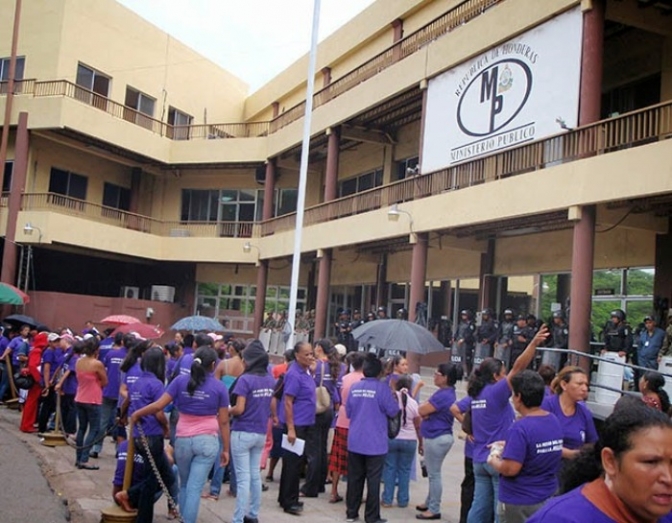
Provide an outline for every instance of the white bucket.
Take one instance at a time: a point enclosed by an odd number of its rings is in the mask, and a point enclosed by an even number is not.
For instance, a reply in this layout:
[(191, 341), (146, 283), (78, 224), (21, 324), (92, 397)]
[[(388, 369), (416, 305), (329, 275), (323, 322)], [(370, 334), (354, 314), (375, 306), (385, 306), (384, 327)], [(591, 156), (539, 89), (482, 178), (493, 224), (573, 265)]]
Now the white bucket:
[(264, 329), (262, 329), (259, 334), (259, 339), (262, 344), (267, 352), (269, 352), (270, 348), (270, 340), (271, 334), (270, 330)]
[[(672, 374), (672, 357), (667, 356), (661, 358), (658, 369), (660, 373)], [(672, 378), (665, 376), (665, 384), (664, 388), (668, 395), (668, 396), (672, 397)]]
[(273, 331), (270, 336), (269, 349), (270, 353), (275, 354), (279, 354), (284, 353), (284, 346), (282, 352), (279, 351), (281, 345), (281, 332)]
[[(623, 382), (624, 368), (625, 367), (604, 361), (600, 361), (598, 367), (597, 384), (608, 386), (615, 389), (622, 390)], [(613, 405), (620, 399), (621, 395), (620, 393), (598, 387), (595, 387), (595, 399), (597, 403)], [(625, 357), (621, 357), (615, 352), (608, 352), (603, 355), (604, 358), (614, 362), (625, 363)]]

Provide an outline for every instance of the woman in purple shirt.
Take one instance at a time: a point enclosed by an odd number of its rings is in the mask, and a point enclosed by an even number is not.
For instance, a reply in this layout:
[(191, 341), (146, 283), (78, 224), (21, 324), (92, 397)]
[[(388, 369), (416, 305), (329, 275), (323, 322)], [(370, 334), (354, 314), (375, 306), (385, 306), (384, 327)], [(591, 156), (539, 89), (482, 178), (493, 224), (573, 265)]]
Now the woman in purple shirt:
[(441, 518), (440, 510), (442, 489), (441, 472), (442, 463), (453, 444), (453, 425), (454, 417), (450, 409), (456, 400), (455, 385), (458, 374), (457, 368), (451, 363), (440, 364), (434, 374), (434, 384), (438, 389), (428, 400), (419, 406), (419, 414), (423, 418), (420, 429), (423, 440), (418, 451), (424, 456), (429, 480), (429, 489), (425, 504), (416, 507), (421, 513), (416, 515), (416, 519), (425, 520), (437, 520)]
[(543, 325), (526, 348), (515, 360), (508, 375), (502, 361), (487, 357), (470, 377), (467, 392), (472, 399), (471, 412), (474, 446), (473, 458), (475, 482), (474, 499), (467, 518), (468, 523), (480, 523), (491, 520), (494, 514), (495, 523), (500, 522), (497, 513), (499, 482), (499, 473), (486, 463), (491, 444), (505, 439), (506, 434), (514, 419), (514, 413), (509, 401), (511, 394), (511, 379), (529, 365), (535, 355), (536, 349), (548, 336), (548, 329)]
[[(140, 375), (128, 388), (128, 395), (122, 406), (122, 413), (129, 411), (134, 426), (132, 436), (135, 441), (135, 447), (142, 456), (145, 463), (150, 464), (150, 456), (154, 461), (161, 477), (170, 491), (175, 480), (172, 469), (165, 456), (164, 449), (164, 437), (169, 429), (166, 417), (162, 410), (154, 410), (153, 407), (162, 396), (165, 377), (165, 357), (161, 348), (154, 346), (143, 350)], [(136, 507), (138, 511), (137, 521), (153, 521), (155, 494), (159, 488), (158, 480), (150, 466), (145, 466), (142, 481), (132, 485), (128, 491), (120, 491), (114, 497), (124, 510), (131, 511)], [(147, 346), (152, 342), (143, 342)], [(146, 439), (140, 438), (143, 433)]]
[(566, 460), (570, 460), (576, 457), (584, 445), (596, 442), (598, 437), (592, 415), (588, 408), (583, 404), (588, 394), (588, 377), (582, 368), (569, 366), (564, 368), (553, 381), (551, 387), (554, 394), (545, 398), (542, 404), (543, 409), (552, 413), (558, 418), (563, 429), (563, 444), (562, 457)]
[(231, 449), (237, 485), (236, 507), (231, 523), (247, 523), (258, 520), (262, 489), (260, 469), (260, 461), (265, 442), (275, 381), (267, 370), (269, 359), (268, 354), (259, 340), (254, 340), (241, 352), (245, 369), (235, 382), (232, 393), (235, 394), (235, 405), (228, 414), (233, 417), (231, 425)]
[(185, 523), (196, 523), (199, 509), (201, 492), (219, 451), (219, 433), (224, 443), (223, 449), (219, 458), (224, 467), (229, 461), (229, 399), (227, 387), (220, 381), (215, 379), (213, 374), (217, 360), (217, 352), (209, 346), (202, 346), (195, 351), (190, 375), (180, 375), (171, 382), (158, 400), (134, 413), (133, 420), (161, 412), (172, 401), (180, 414), (177, 426), (175, 449), (175, 459), (178, 469), (180, 480), (179, 507)]
[(542, 504), (556, 492), (558, 486), (557, 475), (560, 465), (562, 449), (562, 429), (558, 420), (555, 416), (541, 408), (545, 390), (544, 380), (537, 372), (526, 370), (511, 379), (514, 407), (522, 417), (509, 428), (504, 445), (503, 452), (493, 446), (487, 463), (500, 473), (499, 488), (499, 519), (508, 523), (523, 523), (540, 508)]
[(666, 415), (648, 407), (636, 398), (624, 397), (617, 403), (613, 413), (606, 420), (595, 448), (587, 448), (574, 460), (570, 463), (567, 470), (569, 482), (566, 487), (572, 491), (550, 500), (529, 519), (527, 523), (668, 523), (672, 521), (672, 423)]
[(357, 520), (362, 499), (365, 481), (367, 486), (367, 493), (365, 509), (365, 523), (381, 523), (385, 521), (380, 519), (380, 484), (385, 459), (389, 446), (387, 434), (388, 417), (395, 416), (400, 410), (396, 396), (384, 381), (379, 380), (382, 373), (382, 365), (375, 354), (367, 354), (363, 368), (364, 378), (351, 386), (346, 405), (346, 413), (351, 422), (348, 434), (348, 477), (346, 497), (346, 521), (353, 522)]

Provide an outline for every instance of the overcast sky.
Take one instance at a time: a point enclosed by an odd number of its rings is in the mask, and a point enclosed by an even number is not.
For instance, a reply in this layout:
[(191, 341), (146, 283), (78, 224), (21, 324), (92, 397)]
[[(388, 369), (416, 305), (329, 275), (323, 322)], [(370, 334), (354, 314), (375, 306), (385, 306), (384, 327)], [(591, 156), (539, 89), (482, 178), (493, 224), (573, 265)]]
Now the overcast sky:
[[(301, 56), (309, 51), (312, 20), (313, 0), (117, 0), (141, 16), (245, 81), (253, 92)], [(323, 39), (371, 4), (375, 0), (322, 0), (319, 39)]]

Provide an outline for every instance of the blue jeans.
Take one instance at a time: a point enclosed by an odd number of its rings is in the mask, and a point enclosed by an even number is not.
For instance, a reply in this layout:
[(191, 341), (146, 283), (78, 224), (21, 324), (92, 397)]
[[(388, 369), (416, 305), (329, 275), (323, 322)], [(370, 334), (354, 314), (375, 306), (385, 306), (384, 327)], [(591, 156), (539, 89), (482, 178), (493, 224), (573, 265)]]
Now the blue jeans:
[(251, 432), (231, 431), (231, 454), (234, 459), (235, 475), (237, 483), (237, 489), (236, 506), (231, 523), (242, 523), (245, 516), (258, 519), (261, 500), (261, 485), (260, 464), (261, 456), (265, 443), (266, 435)]
[(499, 523), (498, 513), (497, 515), (499, 474), (487, 463), (480, 462), (478, 463), (474, 462), (475, 490), (472, 505), (468, 516), (467, 523), (480, 523), (484, 521), (491, 521), (494, 513), (494, 519), (495, 523)]
[(101, 405), (76, 402), (77, 415), (79, 426), (76, 438), (76, 444), (78, 448), (76, 451), (76, 463), (81, 464), (87, 463), (89, 459), (89, 454), (92, 445), (99, 435), (100, 427), (100, 423)]
[(0, 369), (2, 372), (0, 379), (0, 401), (4, 400), (5, 395), (9, 389), (9, 375), (8, 375), (6, 363), (4, 361), (0, 363)]
[(219, 438), (215, 435), (201, 435), (190, 437), (177, 437), (175, 445), (175, 460), (178, 468), (180, 481), (179, 500), (178, 504), (185, 523), (196, 523), (198, 514), (201, 492), (206, 482), (209, 473), (216, 459), (219, 459)]
[(417, 446), (417, 440), (393, 439), (389, 441), (389, 449), (385, 459), (383, 474), (384, 489), (382, 495), (382, 502), (387, 505), (391, 505), (393, 501), (394, 495), (395, 484), (398, 484), (397, 498), (398, 506), (403, 508), (407, 506), (409, 502), (409, 488), (411, 467)]
[(452, 434), (446, 434), (433, 438), (424, 438), (424, 454), (425, 462), (428, 474), (429, 485), (429, 489), (426, 501), (426, 505), (432, 514), (439, 514), (441, 510), (442, 482), (441, 471), (443, 462), (447, 454), (453, 445), (454, 439)]
[[(101, 406), (100, 429), (99, 435), (106, 434), (115, 426), (116, 411), (118, 402), (117, 398), (103, 398), (103, 402)], [(99, 442), (92, 446), (92, 452), (100, 453), (102, 450), (104, 438)]]

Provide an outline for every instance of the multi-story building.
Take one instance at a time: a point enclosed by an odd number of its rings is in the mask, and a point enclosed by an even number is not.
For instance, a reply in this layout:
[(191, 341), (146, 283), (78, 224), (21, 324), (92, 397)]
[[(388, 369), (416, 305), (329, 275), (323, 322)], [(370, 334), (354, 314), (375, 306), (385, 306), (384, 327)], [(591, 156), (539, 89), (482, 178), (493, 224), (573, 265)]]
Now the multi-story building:
[[(669, 231), (672, 197), (672, 39), (672, 1), (663, 0), (379, 0), (320, 44), (312, 121), (299, 307), (316, 309), (316, 336), (328, 334), (337, 307), (407, 309), (413, 319), (417, 302), (428, 303), (430, 317), (452, 314), (463, 307), (548, 311), (552, 304), (571, 304), (572, 345), (579, 348), (589, 337), (591, 302), (623, 306), (632, 314), (632, 322), (672, 295), (672, 242)], [(142, 313), (150, 306), (162, 324), (195, 311), (222, 318), (232, 330), (250, 334), (258, 330), (265, 310), (285, 308), (288, 297), (306, 83), (307, 55), (250, 95), (244, 83), (112, 0), (36, 0), (24, 3), (20, 23), (7, 164), (4, 175), (0, 231), (5, 239), (4, 279), (27, 284), (33, 298), (27, 311), (54, 325), (106, 314), (113, 308)], [(1, 113), (5, 111), (14, 1), (1, 0)], [(609, 288), (592, 288), (593, 270), (600, 273)]]

